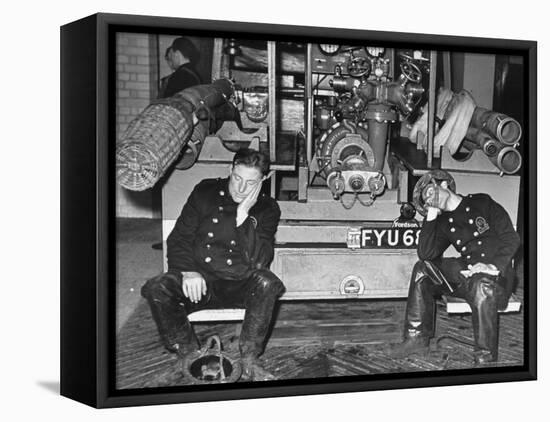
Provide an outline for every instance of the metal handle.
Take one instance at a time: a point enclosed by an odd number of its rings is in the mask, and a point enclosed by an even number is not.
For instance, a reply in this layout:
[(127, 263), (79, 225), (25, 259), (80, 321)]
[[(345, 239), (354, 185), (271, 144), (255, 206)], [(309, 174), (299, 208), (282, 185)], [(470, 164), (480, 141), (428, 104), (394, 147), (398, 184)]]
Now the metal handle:
[(207, 339), (204, 347), (201, 353), (201, 357), (205, 355), (213, 346), (217, 346), (218, 350), (219, 357), (220, 373), (220, 380), (224, 380), (226, 378), (224, 369), (223, 365), (223, 361), (222, 348), (221, 341), (218, 335), (213, 335)]

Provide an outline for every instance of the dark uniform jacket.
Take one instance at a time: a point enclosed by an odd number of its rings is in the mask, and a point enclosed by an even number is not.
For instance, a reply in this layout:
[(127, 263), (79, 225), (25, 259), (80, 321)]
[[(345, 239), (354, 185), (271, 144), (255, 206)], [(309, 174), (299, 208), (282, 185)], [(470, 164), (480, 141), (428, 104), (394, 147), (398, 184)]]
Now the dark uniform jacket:
[(188, 63), (180, 66), (170, 75), (161, 80), (160, 87), (159, 98), (167, 98), (186, 88), (201, 84), (200, 78), (196, 71), (192, 68), (190, 64)]
[(207, 280), (242, 280), (248, 277), (254, 269), (268, 268), (273, 256), (274, 239), (280, 217), (280, 210), (276, 200), (260, 193), (256, 204), (250, 209), (248, 218), (238, 227), (236, 227), (236, 213), (238, 205), (231, 197), (228, 190), (229, 178), (223, 179), (206, 179), (199, 183), (192, 192), (167, 240), (167, 251), (169, 272), (194, 271), (199, 272)]
[(506, 211), (487, 194), (473, 194), (464, 197), (457, 208), (453, 211), (441, 213), (434, 221), (424, 221), (419, 238), (418, 255), (421, 260), (434, 260), (440, 257), (451, 243), (460, 254), (465, 268), (470, 264), (482, 263), (495, 265), (503, 276), (507, 277), (511, 275), (511, 261), (519, 246), (520, 240)]

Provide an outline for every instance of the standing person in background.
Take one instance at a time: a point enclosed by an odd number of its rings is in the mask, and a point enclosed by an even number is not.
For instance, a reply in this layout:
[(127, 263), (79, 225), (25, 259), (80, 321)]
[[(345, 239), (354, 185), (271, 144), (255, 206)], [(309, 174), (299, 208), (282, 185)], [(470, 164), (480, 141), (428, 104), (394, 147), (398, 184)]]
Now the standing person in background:
[(172, 59), (172, 48), (171, 46), (166, 49), (165, 54), (165, 58), (166, 62), (172, 73), (162, 78), (161, 79), (159, 83), (159, 91), (158, 98), (164, 98), (166, 97), (165, 93), (168, 82), (173, 73), (176, 69), (176, 68)]
[(170, 47), (166, 51), (165, 58), (170, 68), (174, 70), (172, 74), (162, 79), (167, 79), (163, 84), (161, 79), (161, 90), (159, 93), (159, 98), (166, 98), (171, 96), (184, 89), (192, 86), (202, 84), (201, 80), (195, 69), (196, 64), (200, 57), (198, 50), (190, 40), (184, 37), (180, 37), (175, 39)]

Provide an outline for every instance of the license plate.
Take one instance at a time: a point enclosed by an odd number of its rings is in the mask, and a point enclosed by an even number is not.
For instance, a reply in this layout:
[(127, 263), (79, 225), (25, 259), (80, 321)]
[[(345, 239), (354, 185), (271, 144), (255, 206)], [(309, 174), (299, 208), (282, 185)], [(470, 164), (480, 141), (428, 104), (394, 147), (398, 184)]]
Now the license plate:
[(420, 231), (420, 227), (394, 227), (382, 228), (378, 227), (376, 228), (367, 228), (349, 229), (347, 243), (349, 248), (382, 249), (417, 249)]

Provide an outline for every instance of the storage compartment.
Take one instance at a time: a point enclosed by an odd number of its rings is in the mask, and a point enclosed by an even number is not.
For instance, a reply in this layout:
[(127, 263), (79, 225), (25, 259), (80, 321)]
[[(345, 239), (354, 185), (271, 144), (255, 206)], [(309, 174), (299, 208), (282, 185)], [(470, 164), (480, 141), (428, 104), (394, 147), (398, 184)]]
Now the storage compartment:
[(392, 250), (382, 250), (364, 249), (352, 250), (345, 247), (292, 247), (286, 246), (275, 248), (275, 257), (271, 268), (279, 276), (286, 286), (286, 291), (282, 299), (327, 299), (407, 297), (409, 281), (412, 269), (418, 258), (415, 250), (406, 249)]

